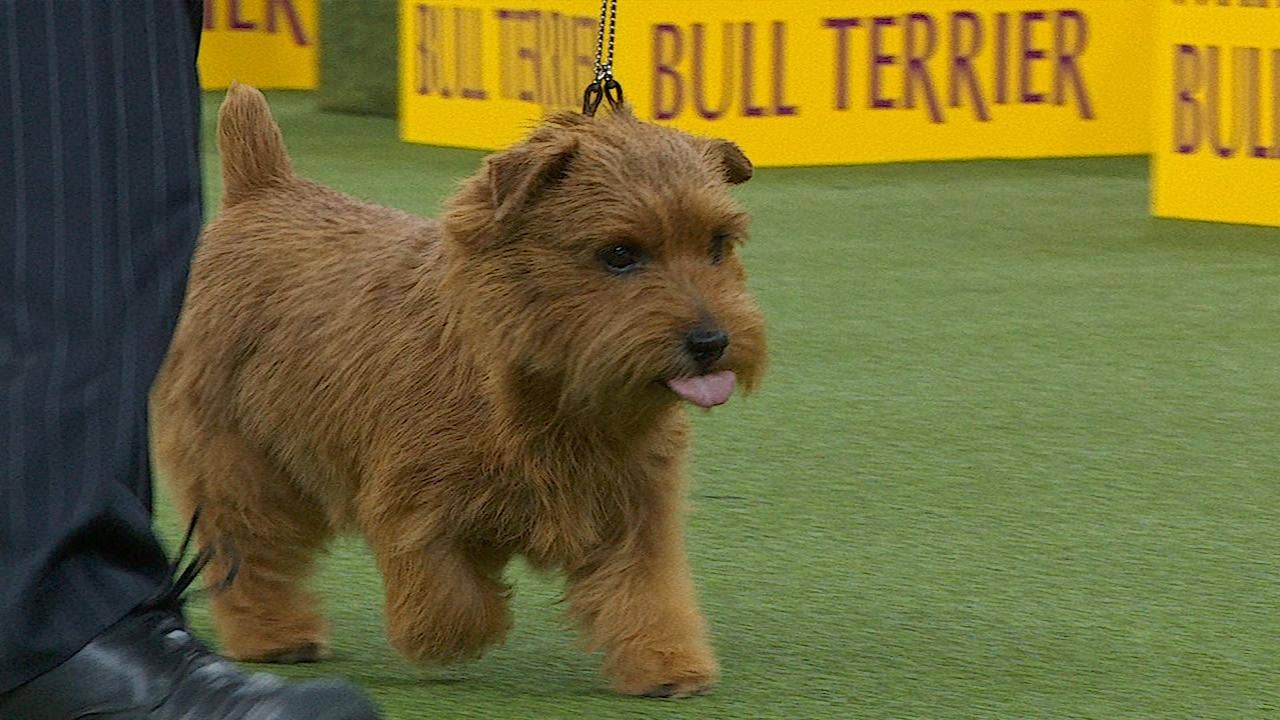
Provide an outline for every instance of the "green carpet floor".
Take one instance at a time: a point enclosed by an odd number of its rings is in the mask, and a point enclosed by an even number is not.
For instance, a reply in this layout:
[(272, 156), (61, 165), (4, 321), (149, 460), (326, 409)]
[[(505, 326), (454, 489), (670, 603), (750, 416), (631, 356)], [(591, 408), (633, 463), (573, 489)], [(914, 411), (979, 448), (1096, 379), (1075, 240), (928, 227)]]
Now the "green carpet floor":
[[(681, 702), (613, 698), (562, 622), (557, 582), (513, 567), (517, 625), (508, 642), (474, 664), (419, 670), (398, 659), (381, 634), (379, 579), (360, 541), (336, 545), (318, 580), (334, 622), (335, 659), (285, 671), (292, 676), (346, 675), (368, 688), (392, 718), (1264, 718), (1280, 714), (1280, 231), (1153, 220), (1146, 213), (1146, 160), (1127, 158), (764, 170), (737, 192), (755, 216), (753, 236), (744, 251), (753, 286), (770, 321), (772, 365), (762, 393), (696, 418), (689, 549), (723, 668), (723, 682), (712, 695)], [(392, 121), (320, 114), (306, 94), (271, 93), (299, 172), (355, 195), (415, 212), (434, 213), (454, 183), (477, 167), (481, 154), (400, 144)], [(209, 152), (209, 203), (217, 203), (217, 156)], [(218, 97), (208, 97), (205, 121), (211, 127)], [(207, 632), (207, 615), (197, 603), (194, 623)], [(171, 538), (178, 522), (168, 513), (162, 523)]]

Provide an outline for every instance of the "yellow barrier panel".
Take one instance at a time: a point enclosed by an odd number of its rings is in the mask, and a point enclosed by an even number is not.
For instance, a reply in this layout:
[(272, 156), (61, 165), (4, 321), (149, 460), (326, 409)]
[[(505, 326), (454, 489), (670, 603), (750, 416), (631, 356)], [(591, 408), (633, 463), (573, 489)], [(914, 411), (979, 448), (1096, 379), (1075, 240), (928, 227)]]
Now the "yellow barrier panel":
[[(1150, 49), (1155, 8), (1149, 0), (983, 0), (817, 0), (813, 2), (768, 2), (761, 0), (621, 0), (618, 25), (616, 74), (639, 115), (698, 133), (734, 138), (759, 165), (837, 164), (936, 159), (1134, 154), (1150, 152)], [(547, 111), (580, 106), (582, 90), (591, 78), (599, 4), (593, 0), (401, 0), (401, 135), (408, 141), (490, 149), (510, 144)]]
[(1159, 216), (1280, 226), (1280, 202), (1269, 193), (1280, 186), (1280, 104), (1280, 11), (1272, 3), (1247, 0), (1174, 2), (1166, 0), (1162, 4), (1157, 40), (1156, 147), (1154, 155), (1153, 212)]
[(318, 26), (317, 0), (204, 0), (204, 28), (199, 59), (201, 82), (205, 89), (226, 88), (233, 79), (265, 88), (311, 89), (317, 84), (317, 61), (316, 50)]

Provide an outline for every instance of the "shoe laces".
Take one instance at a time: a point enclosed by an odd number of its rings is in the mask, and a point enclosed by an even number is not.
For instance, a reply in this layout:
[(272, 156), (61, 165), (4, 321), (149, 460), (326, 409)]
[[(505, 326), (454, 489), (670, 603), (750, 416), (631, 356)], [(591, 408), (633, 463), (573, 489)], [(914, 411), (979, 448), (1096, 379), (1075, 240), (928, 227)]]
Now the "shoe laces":
[(230, 587), (238, 574), (240, 566), (240, 557), (233, 543), (225, 538), (198, 548), (190, 561), (183, 564), (193, 539), (201, 514), (201, 508), (197, 506), (192, 515), (177, 554), (172, 564), (173, 581), (155, 599), (154, 605), (159, 607), (178, 608), (188, 599), (196, 595), (198, 591), (191, 589), (192, 584), (214, 558), (220, 555), (228, 561), (228, 572), (218, 583), (207, 586), (205, 594), (209, 596), (219, 594)]

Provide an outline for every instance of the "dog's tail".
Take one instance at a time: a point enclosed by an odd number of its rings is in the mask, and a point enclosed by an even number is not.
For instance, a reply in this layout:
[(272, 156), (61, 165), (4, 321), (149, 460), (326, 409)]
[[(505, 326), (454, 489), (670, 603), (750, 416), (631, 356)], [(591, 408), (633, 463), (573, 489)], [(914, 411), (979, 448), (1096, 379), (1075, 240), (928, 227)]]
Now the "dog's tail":
[(284, 182), (294, 177), (291, 163), (279, 128), (262, 93), (252, 86), (232, 82), (219, 111), (218, 124), (218, 141), (221, 154), (224, 194), (224, 205), (229, 206), (246, 198), (259, 189)]

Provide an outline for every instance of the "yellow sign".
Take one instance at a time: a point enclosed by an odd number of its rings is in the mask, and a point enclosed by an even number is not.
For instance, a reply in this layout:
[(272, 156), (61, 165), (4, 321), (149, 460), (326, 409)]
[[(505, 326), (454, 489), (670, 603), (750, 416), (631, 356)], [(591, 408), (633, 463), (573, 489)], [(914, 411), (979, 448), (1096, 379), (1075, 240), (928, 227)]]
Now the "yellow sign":
[[(633, 0), (620, 4), (615, 72), (638, 115), (700, 134), (733, 138), (760, 165), (836, 164), (941, 159), (1135, 154), (1150, 152), (1150, 53), (1154, 8), (1150, 0), (989, 0), (979, 3), (944, 0), (824, 0), (801, 3), (757, 0)], [(401, 0), (401, 134), (408, 141), (489, 149), (508, 146), (548, 111), (581, 106), (581, 93), (592, 76), (599, 3), (594, 0)]]
[(265, 88), (311, 89), (317, 84), (317, 60), (316, 51), (318, 27), (317, 0), (204, 0), (204, 18), (199, 63), (202, 86), (206, 89), (226, 88), (233, 79)]
[(1156, 139), (1152, 201), (1154, 214), (1169, 217), (1280, 226), (1280, 204), (1269, 192), (1280, 187), (1280, 67), (1280, 9), (1251, 0), (1216, 0), (1211, 4), (1190, 0), (1185, 2), (1163, 1), (1159, 20), (1156, 86)]

